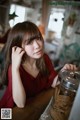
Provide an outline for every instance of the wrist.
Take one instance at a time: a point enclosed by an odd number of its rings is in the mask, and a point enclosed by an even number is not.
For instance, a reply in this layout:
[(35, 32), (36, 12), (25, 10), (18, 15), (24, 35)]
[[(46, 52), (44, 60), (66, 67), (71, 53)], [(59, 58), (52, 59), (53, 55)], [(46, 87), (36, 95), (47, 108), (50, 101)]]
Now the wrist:
[(12, 65), (12, 71), (19, 71), (19, 67), (18, 66), (16, 67)]

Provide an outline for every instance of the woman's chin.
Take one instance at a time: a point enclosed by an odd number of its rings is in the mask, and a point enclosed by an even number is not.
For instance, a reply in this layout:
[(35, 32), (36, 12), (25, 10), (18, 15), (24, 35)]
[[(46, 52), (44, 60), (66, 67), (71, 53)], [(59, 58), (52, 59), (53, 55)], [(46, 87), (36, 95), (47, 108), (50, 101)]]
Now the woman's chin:
[(40, 53), (42, 54), (38, 54), (34, 57), (37, 59), (38, 59), (42, 57), (44, 53)]

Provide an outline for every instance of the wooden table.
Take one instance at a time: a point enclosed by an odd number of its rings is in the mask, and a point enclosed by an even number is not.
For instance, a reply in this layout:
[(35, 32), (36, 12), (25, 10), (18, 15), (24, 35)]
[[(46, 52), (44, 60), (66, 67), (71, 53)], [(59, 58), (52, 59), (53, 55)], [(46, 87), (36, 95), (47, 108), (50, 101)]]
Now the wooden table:
[(14, 107), (12, 111), (12, 120), (39, 120), (40, 115), (42, 114), (49, 102), (51, 98), (54, 93), (54, 89), (52, 88), (49, 89), (41, 93), (37, 96), (34, 98), (33, 99), (30, 104), (27, 105), (23, 108)]

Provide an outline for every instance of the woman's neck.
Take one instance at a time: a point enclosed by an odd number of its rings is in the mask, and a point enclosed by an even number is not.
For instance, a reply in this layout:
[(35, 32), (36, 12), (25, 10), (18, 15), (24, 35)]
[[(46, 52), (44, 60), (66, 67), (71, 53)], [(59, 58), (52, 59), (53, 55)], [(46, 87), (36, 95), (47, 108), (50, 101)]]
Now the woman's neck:
[(30, 67), (31, 68), (36, 68), (36, 60), (31, 58), (27, 58), (27, 60), (25, 60), (24, 65), (26, 65)]

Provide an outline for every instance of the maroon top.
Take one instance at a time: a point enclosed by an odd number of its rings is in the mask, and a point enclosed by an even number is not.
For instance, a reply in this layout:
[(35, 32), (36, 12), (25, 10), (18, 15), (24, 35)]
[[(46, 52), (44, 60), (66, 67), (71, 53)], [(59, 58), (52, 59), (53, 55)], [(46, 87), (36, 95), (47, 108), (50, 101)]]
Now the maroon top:
[[(44, 54), (44, 59), (48, 69), (50, 73), (49, 75), (43, 76), (39, 71), (39, 73), (36, 78), (34, 77), (26, 71), (24, 69), (21, 65), (20, 70), (20, 74), (23, 85), (24, 86), (27, 98), (30, 98), (36, 95), (42, 91), (49, 88), (51, 85), (53, 81), (53, 80), (57, 74), (54, 69), (50, 59), (48, 56), (49, 55)], [(8, 77), (9, 83), (8, 81), (8, 86), (4, 95), (3, 98), (2, 98), (0, 103), (0, 107), (13, 107), (15, 105), (13, 101), (12, 92), (12, 78), (11, 69), (11, 65), (8, 70)]]

